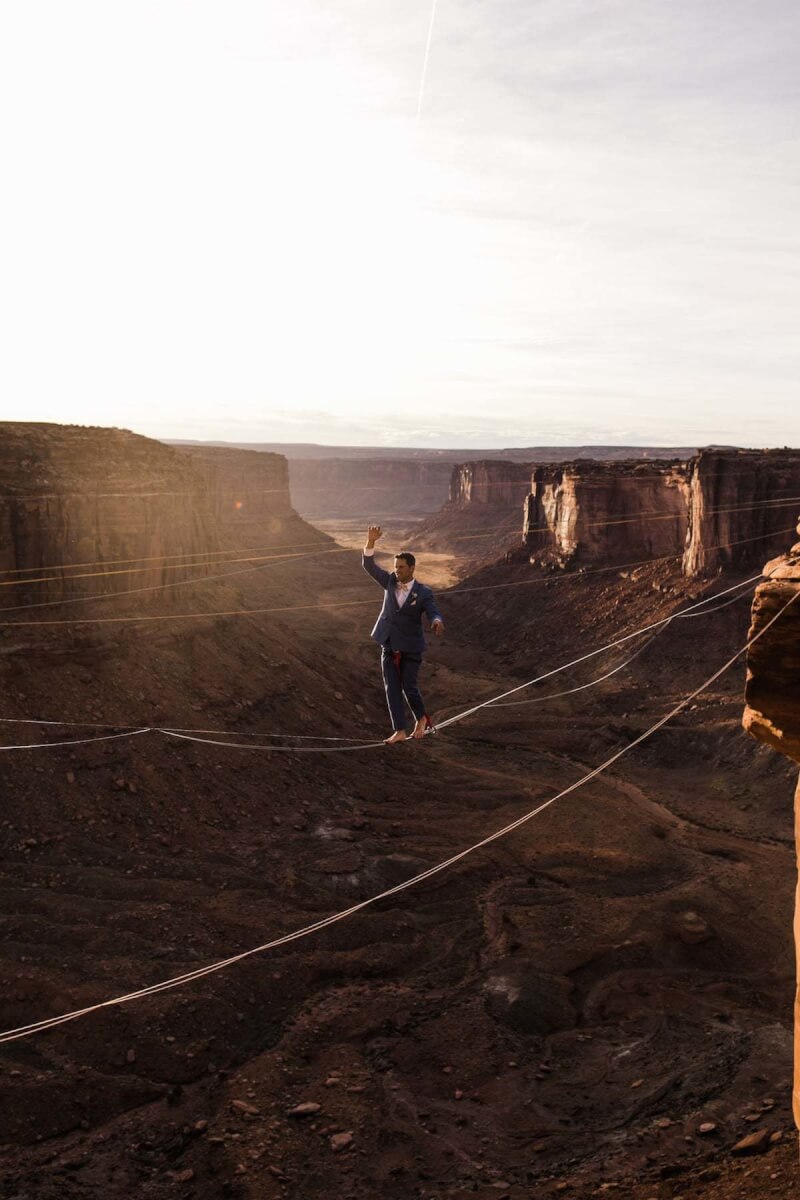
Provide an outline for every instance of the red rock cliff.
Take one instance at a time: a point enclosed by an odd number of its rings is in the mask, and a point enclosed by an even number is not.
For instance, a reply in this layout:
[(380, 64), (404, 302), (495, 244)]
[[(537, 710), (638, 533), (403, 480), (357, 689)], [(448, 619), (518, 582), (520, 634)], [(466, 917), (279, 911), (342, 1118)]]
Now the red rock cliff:
[(687, 535), (686, 469), (684, 464), (659, 461), (614, 463), (579, 461), (552, 467), (535, 468), (525, 510), (524, 539), (534, 561), (550, 561), (563, 565), (602, 564), (681, 554)]
[(689, 487), (689, 539), (684, 560), (684, 572), (690, 576), (710, 575), (722, 568), (749, 568), (780, 552), (791, 533), (800, 495), (800, 450), (765, 450), (761, 451), (702, 452), (692, 460)]
[(789, 553), (767, 563), (764, 569), (765, 581), (757, 588), (753, 604), (750, 638), (760, 633), (791, 599), (791, 605), (748, 651), (744, 727), (753, 736), (800, 763), (800, 541)]

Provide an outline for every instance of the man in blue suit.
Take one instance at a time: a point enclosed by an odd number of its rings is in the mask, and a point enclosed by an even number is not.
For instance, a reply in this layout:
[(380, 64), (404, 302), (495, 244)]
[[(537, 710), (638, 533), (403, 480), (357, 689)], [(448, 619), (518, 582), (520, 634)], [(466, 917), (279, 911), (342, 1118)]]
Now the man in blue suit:
[(374, 563), (374, 545), (383, 534), (380, 526), (370, 525), (362, 559), (363, 568), (381, 585), (385, 592), (382, 610), (370, 636), (382, 646), (381, 665), (387, 701), (394, 733), (386, 740), (387, 744), (394, 744), (407, 739), (404, 695), (417, 721), (412, 736), (420, 739), (431, 726), (417, 682), (425, 645), (422, 623), (423, 613), (427, 616), (435, 636), (441, 636), (444, 631), (444, 623), (436, 605), (431, 588), (414, 579), (415, 556), (403, 550), (394, 557), (394, 570), (391, 574)]

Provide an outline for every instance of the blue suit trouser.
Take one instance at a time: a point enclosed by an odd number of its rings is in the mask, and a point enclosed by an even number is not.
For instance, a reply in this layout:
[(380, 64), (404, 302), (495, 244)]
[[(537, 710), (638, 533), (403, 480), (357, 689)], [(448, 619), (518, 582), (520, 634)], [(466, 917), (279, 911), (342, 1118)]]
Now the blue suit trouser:
[(382, 649), (381, 666), (387, 702), (394, 731), (406, 730), (406, 717), (404, 703), (404, 695), (416, 719), (421, 719), (425, 714), (425, 705), (417, 684), (417, 680), (422, 661), (422, 654), (402, 654), (399, 671), (396, 667), (390, 646), (384, 645)]

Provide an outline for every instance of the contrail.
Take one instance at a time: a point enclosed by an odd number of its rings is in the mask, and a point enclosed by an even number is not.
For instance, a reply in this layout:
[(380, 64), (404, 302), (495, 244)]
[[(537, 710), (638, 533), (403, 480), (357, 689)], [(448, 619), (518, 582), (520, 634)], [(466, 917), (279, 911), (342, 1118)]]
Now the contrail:
[(437, 4), (437, 0), (433, 0), (425, 53), (419, 91), (417, 112), (416, 116), (417, 122), (420, 119), (422, 110), (425, 84), (435, 19)]

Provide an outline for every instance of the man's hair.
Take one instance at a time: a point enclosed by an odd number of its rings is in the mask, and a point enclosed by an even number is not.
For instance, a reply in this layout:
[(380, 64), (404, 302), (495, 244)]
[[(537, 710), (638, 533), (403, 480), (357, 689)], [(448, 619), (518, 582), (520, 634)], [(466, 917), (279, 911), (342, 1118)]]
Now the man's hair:
[(415, 567), (416, 559), (413, 553), (406, 551), (401, 551), (395, 555), (395, 559), (400, 559), (404, 561), (412, 568)]

